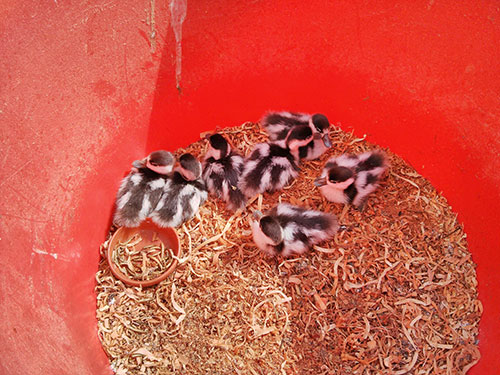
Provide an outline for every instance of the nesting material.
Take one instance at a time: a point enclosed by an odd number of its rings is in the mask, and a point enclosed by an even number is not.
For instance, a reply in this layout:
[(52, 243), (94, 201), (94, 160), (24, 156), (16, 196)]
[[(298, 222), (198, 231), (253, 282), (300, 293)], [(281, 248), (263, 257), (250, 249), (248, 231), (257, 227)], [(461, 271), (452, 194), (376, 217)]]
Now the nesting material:
[[(128, 287), (112, 276), (104, 256), (109, 239), (101, 247), (102, 258), (97, 275), (97, 314), (100, 339), (117, 374), (409, 374), (465, 374), (480, 358), (476, 340), (482, 305), (477, 298), (475, 266), (468, 251), (464, 232), (446, 201), (429, 183), (398, 157), (387, 150), (391, 166), (379, 189), (370, 196), (363, 212), (350, 207), (327, 202), (312, 183), (329, 157), (346, 152), (362, 152), (376, 147), (335, 127), (331, 132), (333, 147), (317, 161), (303, 162), (300, 176), (283, 191), (258, 197), (248, 204), (247, 211), (233, 214), (225, 209), (224, 202), (211, 198), (202, 206), (198, 215), (177, 230), (183, 251), (176, 272), (157, 286), (145, 288)], [(279, 202), (285, 202), (334, 213), (338, 216), (341, 229), (332, 241), (323, 243), (301, 257), (284, 259), (266, 257), (253, 245), (248, 220), (253, 209), (266, 210)], [(246, 123), (239, 127), (219, 130), (246, 155), (254, 144), (268, 139), (256, 124)], [(201, 158), (206, 148), (206, 141), (200, 141), (177, 153), (190, 152)]]
[(138, 246), (142, 241), (141, 235), (137, 233), (124, 242), (119, 242), (112, 250), (111, 259), (123, 275), (133, 280), (138, 280), (142, 281), (155, 279), (161, 275), (169, 268), (173, 261), (172, 249), (167, 249), (161, 240), (157, 236), (153, 237), (151, 244), (146, 246)]

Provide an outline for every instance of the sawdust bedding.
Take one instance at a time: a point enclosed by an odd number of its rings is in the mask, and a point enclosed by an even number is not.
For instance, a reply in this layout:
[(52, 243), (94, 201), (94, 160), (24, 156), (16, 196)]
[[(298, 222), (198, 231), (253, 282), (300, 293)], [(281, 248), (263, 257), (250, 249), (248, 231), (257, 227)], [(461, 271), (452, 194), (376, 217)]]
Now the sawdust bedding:
[[(182, 255), (175, 273), (157, 286), (146, 288), (128, 287), (112, 276), (104, 255), (109, 239), (101, 247), (102, 258), (96, 275), (97, 313), (99, 337), (116, 374), (463, 374), (480, 359), (476, 338), (482, 307), (477, 297), (475, 267), (467, 248), (466, 235), (446, 201), (432, 186), (401, 159), (386, 149), (391, 165), (378, 191), (373, 194), (362, 213), (351, 207), (330, 203), (323, 199), (313, 184), (326, 160), (334, 154), (365, 151), (376, 147), (333, 126), (331, 133), (333, 147), (317, 161), (303, 162), (300, 177), (283, 191), (259, 196), (248, 205), (246, 212), (233, 214), (225, 209), (221, 201), (209, 198), (196, 217), (177, 229), (181, 241)], [(270, 208), (280, 201), (336, 213), (342, 228), (332, 241), (321, 244), (301, 257), (283, 259), (266, 257), (253, 245), (248, 219), (253, 210)], [(254, 144), (268, 139), (256, 124), (246, 123), (239, 127), (219, 130), (245, 155)], [(176, 157), (187, 150), (201, 159), (207, 147), (204, 139), (176, 152)]]

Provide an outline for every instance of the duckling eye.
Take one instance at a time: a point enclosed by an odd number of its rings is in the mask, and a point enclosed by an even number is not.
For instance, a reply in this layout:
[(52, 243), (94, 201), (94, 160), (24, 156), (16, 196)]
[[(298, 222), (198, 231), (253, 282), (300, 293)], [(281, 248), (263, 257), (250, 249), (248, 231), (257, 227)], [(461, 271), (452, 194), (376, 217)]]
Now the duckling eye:
[(328, 177), (328, 181), (332, 183), (337, 183), (341, 181), (341, 178), (337, 175), (333, 174)]

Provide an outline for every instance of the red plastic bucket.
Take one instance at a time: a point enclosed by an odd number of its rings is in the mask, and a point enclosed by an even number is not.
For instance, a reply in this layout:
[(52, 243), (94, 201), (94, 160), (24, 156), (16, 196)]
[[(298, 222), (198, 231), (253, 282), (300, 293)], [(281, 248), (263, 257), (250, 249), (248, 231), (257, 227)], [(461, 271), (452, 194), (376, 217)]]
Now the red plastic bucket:
[(0, 78), (0, 139), (2, 143), (0, 189), (0, 242), (2, 250), (0, 280), (0, 374), (110, 374), (111, 369), (97, 337), (94, 286), (100, 245), (108, 231), (116, 189), (132, 161), (159, 147), (171, 150), (197, 140), (201, 131), (257, 120), (268, 108), (323, 112), (335, 123), (401, 155), (445, 195), (465, 226), (478, 277), (478, 288), (484, 309), (479, 338), (482, 359), (469, 373), (492, 374), (500, 368), (500, 357), (495, 353), (500, 339), (500, 258), (498, 221), (500, 186), (499, 64), (500, 12), (496, 1), (426, 1), (396, 3), (388, 1), (366, 3), (311, 1), (236, 2), (232, 1), (188, 2), (185, 18), (183, 1), (148, 2), (99, 0), (91, 3), (57, 1), (38, 3), (7, 1), (0, 6)]

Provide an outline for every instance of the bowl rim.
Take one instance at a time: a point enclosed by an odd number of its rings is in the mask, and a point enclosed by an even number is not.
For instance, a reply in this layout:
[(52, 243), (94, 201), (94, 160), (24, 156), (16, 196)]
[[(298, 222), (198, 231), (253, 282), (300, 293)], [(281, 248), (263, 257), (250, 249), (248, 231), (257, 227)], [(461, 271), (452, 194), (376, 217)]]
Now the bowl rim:
[[(120, 227), (116, 230), (110, 240), (107, 252), (107, 260), (113, 275), (121, 281), (128, 285), (140, 287), (147, 287), (155, 285), (166, 279), (176, 268), (178, 263), (177, 259), (174, 258), (169, 268), (163, 273), (154, 279), (146, 280), (137, 280), (129, 278), (121, 272), (112, 260), (112, 245), (120, 232), (129, 229), (137, 229), (138, 232), (142, 226), (141, 224), (138, 228)], [(174, 247), (176, 244), (177, 250), (173, 249), (174, 256), (179, 257), (181, 249), (180, 248), (180, 241), (177, 233), (174, 228), (166, 227), (157, 229), (164, 231), (169, 231), (174, 234), (175, 242)]]

